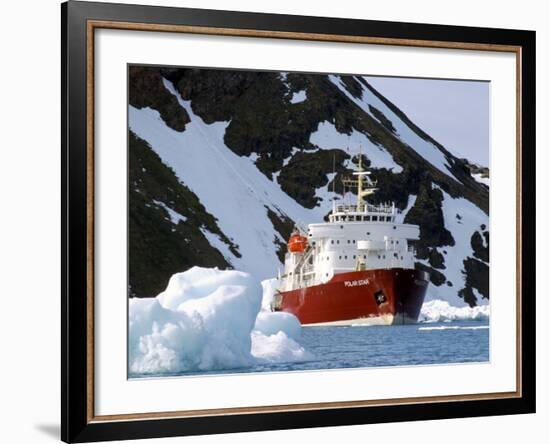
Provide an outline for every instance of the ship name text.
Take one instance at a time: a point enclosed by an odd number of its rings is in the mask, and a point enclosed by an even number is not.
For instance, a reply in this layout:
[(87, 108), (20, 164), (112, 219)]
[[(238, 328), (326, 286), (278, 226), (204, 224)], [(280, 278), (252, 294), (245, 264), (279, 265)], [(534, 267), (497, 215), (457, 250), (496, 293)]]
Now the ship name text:
[(369, 285), (369, 279), (361, 279), (363, 280), (344, 281), (344, 286), (347, 287), (353, 287), (360, 286)]

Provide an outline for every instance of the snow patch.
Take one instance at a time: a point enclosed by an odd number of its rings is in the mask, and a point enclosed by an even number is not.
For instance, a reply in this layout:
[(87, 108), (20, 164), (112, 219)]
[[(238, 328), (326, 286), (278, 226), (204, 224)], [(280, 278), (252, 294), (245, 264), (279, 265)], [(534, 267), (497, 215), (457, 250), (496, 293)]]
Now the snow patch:
[[(290, 161), (295, 154), (301, 150), (293, 146), (290, 155), (283, 160), (283, 167), (287, 166)], [(279, 171), (278, 173), (280, 173)]]
[[(463, 263), (466, 258), (475, 256), (471, 244), (471, 235), (480, 229), (481, 225), (489, 226), (489, 217), (479, 208), (465, 198), (454, 198), (436, 185), (433, 187), (440, 190), (443, 195), (442, 208), (446, 229), (451, 233), (455, 242), (454, 246), (437, 247), (437, 251), (442, 254), (445, 260), (445, 269), (440, 271), (445, 274), (447, 281), (452, 282), (452, 287), (445, 283), (438, 287), (432, 284), (428, 288), (427, 300), (441, 299), (467, 305), (461, 298), (457, 297), (457, 292), (464, 287), (465, 281), (464, 267)], [(477, 304), (488, 304), (488, 299), (478, 297)], [(428, 261), (420, 261), (427, 265)]]
[(175, 211), (162, 202), (161, 201), (153, 200), (154, 203), (158, 206), (162, 207), (168, 214), (170, 221), (175, 225), (177, 225), (180, 221), (185, 222), (188, 218)]
[(470, 175), (472, 175), (472, 176), (476, 181), (485, 185), (488, 187), (490, 186), (490, 178), (488, 177), (483, 177), (481, 173), (475, 173)]
[(366, 113), (379, 121), (369, 108), (369, 104), (382, 112), (387, 119), (390, 120), (395, 129), (395, 133), (398, 138), (414, 150), (427, 161), (442, 172), (454, 180), (458, 182), (452, 173), (446, 157), (440, 149), (432, 143), (425, 140), (419, 136), (406, 124), (369, 89), (359, 81), (362, 89), (362, 98), (358, 99), (349, 92), (339, 76), (333, 75), (329, 75), (329, 80), (353, 102)]
[(356, 155), (361, 153), (367, 156), (370, 161), (373, 168), (385, 168), (391, 170), (395, 173), (399, 173), (403, 171), (402, 167), (396, 163), (390, 153), (381, 146), (377, 145), (370, 141), (366, 135), (355, 130), (349, 135), (338, 132), (335, 126), (327, 120), (319, 123), (317, 130), (310, 135), (310, 142), (322, 149), (339, 149), (346, 152), (351, 155)]
[[(280, 264), (273, 241), (277, 236), (275, 228), (267, 216), (266, 206), (274, 211), (302, 224), (319, 222), (330, 209), (330, 203), (322, 202), (320, 206), (313, 209), (304, 208), (282, 190), (276, 179), (271, 180), (261, 173), (249, 157), (238, 156), (224, 144), (224, 135), (229, 122), (218, 122), (207, 124), (193, 112), (189, 101), (184, 101), (171, 83), (164, 79), (164, 86), (174, 95), (191, 118), (184, 132), (177, 132), (167, 126), (156, 111), (149, 108), (138, 109), (129, 105), (129, 127), (137, 136), (147, 141), (164, 163), (172, 168), (179, 180), (187, 186), (197, 195), (208, 212), (216, 218), (220, 230), (239, 247), (242, 257), (229, 256), (231, 265), (236, 269), (245, 270), (259, 280), (272, 277)], [(227, 247), (220, 243), (219, 247), (221, 254), (227, 255)]]
[(442, 300), (432, 300), (423, 304), (419, 318), (419, 322), (428, 323), (473, 320), (477, 321), (484, 320), (488, 320), (490, 315), (490, 305), (484, 305), (473, 307), (468, 306), (464, 307), (458, 307), (450, 305), (448, 301)]
[(203, 227), (198, 228), (206, 238), (211, 246), (219, 251), (230, 264), (237, 259), (237, 258), (230, 249), (228, 244), (223, 241), (218, 234), (213, 233), (205, 228)]
[(158, 375), (200, 371), (223, 370), (247, 367), (266, 362), (284, 362), (311, 359), (312, 355), (299, 345), (300, 325), (296, 318), (290, 314), (260, 312), (263, 296), (261, 286), (250, 274), (232, 270), (209, 269), (194, 267), (190, 270), (172, 276), (165, 291), (150, 299), (129, 299), (129, 375)]
[(305, 90), (301, 90), (303, 91), (294, 92), (292, 98), (291, 96), (290, 103), (292, 104), (296, 104), (304, 102), (307, 98), (307, 95)]
[(415, 204), (417, 197), (417, 196), (412, 194), (408, 196), (408, 200), (406, 208), (396, 217), (396, 222), (399, 223), (404, 223), (404, 220), (409, 211), (410, 211)]

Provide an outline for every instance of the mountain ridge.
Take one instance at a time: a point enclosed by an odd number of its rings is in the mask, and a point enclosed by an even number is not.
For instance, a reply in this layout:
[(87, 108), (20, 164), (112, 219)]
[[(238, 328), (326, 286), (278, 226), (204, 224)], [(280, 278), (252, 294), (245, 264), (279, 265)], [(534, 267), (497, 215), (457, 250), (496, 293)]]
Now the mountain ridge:
[[(399, 209), (407, 210), (403, 221), (420, 225), (421, 239), (416, 243), (418, 266), (431, 272), (433, 296), (473, 306), (488, 301), (488, 187), (473, 178), (467, 161), (456, 157), (414, 124), (409, 118), (371, 86), (365, 78), (355, 76), (141, 67), (131, 66), (129, 72), (130, 137), (141, 139), (173, 173), (175, 178), (192, 192), (199, 201), (206, 199), (205, 211), (219, 224), (218, 245), (211, 247), (220, 253), (230, 267), (244, 266), (247, 261), (233, 254), (237, 249), (244, 256), (255, 250), (234, 226), (237, 222), (228, 223), (231, 216), (217, 208), (211, 193), (184, 163), (188, 160), (202, 170), (201, 160), (217, 164), (224, 161), (242, 181), (217, 168), (218, 174), (225, 175), (239, 193), (264, 192), (247, 201), (262, 209), (253, 211), (252, 228), (258, 229), (257, 244), (277, 252), (259, 255), (272, 265), (271, 277), (275, 275), (292, 223), (319, 222), (330, 210), (331, 201), (341, 189), (341, 179), (356, 169), (358, 155), (362, 155), (380, 189), (373, 197), (372, 203), (394, 201)], [(167, 269), (160, 270), (153, 257), (135, 264), (137, 268), (147, 269), (157, 283), (149, 288), (162, 289), (169, 277)], [(155, 296), (151, 292), (134, 285), (130, 260), (130, 284), (132, 296)], [(187, 265), (183, 259), (193, 255), (184, 247), (181, 260), (172, 260), (171, 267), (174, 273)], [(135, 214), (145, 203), (132, 198), (130, 192), (130, 215)], [(174, 98), (182, 111), (177, 111), (179, 125), (173, 125)], [(449, 258), (448, 250), (461, 253), (459, 265)], [(146, 233), (134, 236), (138, 245), (153, 241), (140, 240)], [(463, 215), (456, 201), (463, 202), (468, 211)], [(213, 252), (210, 266), (225, 266), (216, 260)], [(190, 225), (190, 220), (179, 220), (175, 227)], [(239, 203), (228, 193), (226, 203)], [(265, 278), (268, 270), (261, 270), (259, 278)], [(458, 245), (454, 237), (468, 240)], [(134, 188), (131, 168), (129, 186)], [(252, 270), (262, 268), (250, 263)], [(456, 230), (468, 231), (466, 236)]]

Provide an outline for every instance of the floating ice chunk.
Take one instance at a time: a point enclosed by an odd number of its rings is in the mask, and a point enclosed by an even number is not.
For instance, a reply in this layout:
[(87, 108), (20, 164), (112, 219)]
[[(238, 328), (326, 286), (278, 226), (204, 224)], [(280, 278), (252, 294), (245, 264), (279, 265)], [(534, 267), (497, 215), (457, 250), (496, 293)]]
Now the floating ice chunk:
[[(243, 272), (232, 270), (226, 270), (222, 271), (215, 268), (208, 268), (194, 267), (185, 272), (174, 274), (170, 279), (167, 288), (157, 296), (160, 304), (165, 308), (173, 310), (177, 310), (180, 305), (187, 300), (200, 298), (208, 296), (221, 286), (226, 285), (236, 285), (248, 288), (259, 287), (252, 277), (248, 274)], [(258, 302), (261, 302), (261, 293), (257, 292), (256, 296), (260, 294)]]
[(263, 291), (262, 304), (262, 310), (270, 310), (270, 305), (273, 299), (273, 297), (278, 288), (280, 284), (279, 280), (276, 277), (271, 279), (267, 279), (262, 281), (261, 283)]
[[(293, 315), (285, 313), (260, 312), (263, 293), (260, 285), (249, 274), (232, 270), (223, 270), (195, 267), (185, 272), (173, 275), (165, 291), (151, 299), (131, 299), (129, 303), (129, 365), (130, 375), (155, 375), (240, 368), (266, 362), (283, 362), (310, 359), (311, 355), (299, 343), (301, 325)], [(274, 292), (269, 285), (267, 291)]]
[(275, 335), (280, 332), (285, 333), (290, 338), (297, 340), (299, 340), (301, 336), (301, 325), (298, 319), (293, 314), (284, 312), (279, 312), (261, 311), (258, 315), (255, 323), (254, 330), (260, 332), (265, 335)]
[(272, 335), (265, 335), (258, 331), (252, 331), (252, 355), (260, 362), (294, 362), (305, 361), (313, 359), (313, 355), (302, 347), (296, 341), (289, 337), (282, 331)]
[(421, 331), (434, 331), (455, 330), (476, 330), (489, 329), (489, 325), (482, 325), (480, 326), (445, 326), (423, 327), (419, 327), (418, 330)]
[(166, 373), (234, 368), (252, 365), (254, 360), (251, 354), (251, 333), (260, 307), (262, 294), (260, 287), (247, 274), (234, 271), (224, 271), (195, 267), (188, 271), (173, 275), (166, 290), (155, 299), (130, 301), (130, 337), (129, 356), (131, 373)]
[(427, 322), (425, 323), (465, 320), (488, 320), (490, 315), (490, 306), (488, 305), (477, 306), (472, 308), (470, 307), (455, 307), (450, 305), (447, 301), (441, 300), (433, 300), (423, 304), (419, 318), (419, 322)]

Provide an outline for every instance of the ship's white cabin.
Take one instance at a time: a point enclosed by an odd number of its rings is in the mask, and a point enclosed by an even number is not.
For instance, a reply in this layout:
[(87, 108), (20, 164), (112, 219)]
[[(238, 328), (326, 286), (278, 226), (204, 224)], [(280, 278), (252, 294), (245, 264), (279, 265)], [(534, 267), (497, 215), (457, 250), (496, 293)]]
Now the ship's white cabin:
[[(326, 283), (336, 274), (354, 271), (377, 269), (403, 268), (410, 269), (414, 268), (414, 249), (408, 245), (408, 240), (419, 240), (419, 227), (415, 225), (400, 223), (401, 214), (394, 204), (372, 205), (363, 201), (363, 197), (374, 192), (374, 183), (363, 176), (368, 173), (360, 172), (354, 173), (360, 177), (354, 183), (358, 185), (358, 201), (356, 205), (334, 205), (328, 222), (309, 224), (307, 232), (302, 234), (307, 238), (307, 246), (303, 251), (293, 252), (289, 251), (286, 255), (280, 290), (285, 291)], [(363, 189), (363, 182), (367, 179), (367, 188)]]

